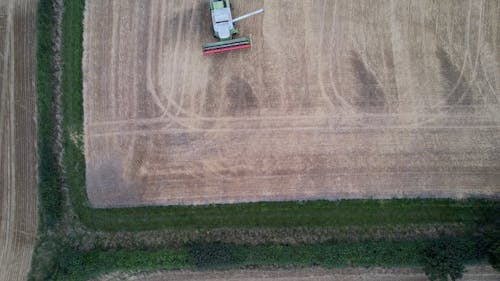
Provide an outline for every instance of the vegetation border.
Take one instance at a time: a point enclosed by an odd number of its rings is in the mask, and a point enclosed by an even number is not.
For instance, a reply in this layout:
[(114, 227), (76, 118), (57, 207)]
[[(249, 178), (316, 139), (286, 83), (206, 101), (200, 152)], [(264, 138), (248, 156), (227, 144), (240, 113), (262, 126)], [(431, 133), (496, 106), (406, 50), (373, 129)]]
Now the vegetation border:
[[(319, 267), (326, 268), (365, 267), (375, 266), (380, 267), (420, 267), (422, 260), (422, 250), (426, 248), (432, 240), (418, 240), (416, 241), (378, 241), (351, 243), (347, 242), (338, 243), (334, 242), (299, 245), (284, 245), (268, 244), (256, 246), (227, 244), (219, 243), (189, 245), (180, 249), (139, 251), (135, 250), (123, 250), (76, 252), (67, 256), (60, 265), (58, 273), (54, 276), (54, 280), (86, 280), (114, 272), (123, 271), (185, 270), (220, 270), (256, 268), (260, 267), (287, 268)], [(483, 254), (478, 248), (474, 240), (453, 238), (452, 242), (464, 245), (462, 261), (470, 265), (484, 263)]]

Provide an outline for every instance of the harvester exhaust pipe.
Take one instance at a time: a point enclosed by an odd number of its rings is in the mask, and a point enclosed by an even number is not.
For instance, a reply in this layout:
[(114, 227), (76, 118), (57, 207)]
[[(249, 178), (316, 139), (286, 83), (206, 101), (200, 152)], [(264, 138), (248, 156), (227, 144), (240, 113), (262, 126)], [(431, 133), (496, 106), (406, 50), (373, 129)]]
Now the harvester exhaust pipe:
[(234, 19), (233, 20), (232, 22), (235, 23), (239, 21), (253, 16), (261, 13), (264, 13), (264, 9), (260, 9), (255, 11), (244, 15)]

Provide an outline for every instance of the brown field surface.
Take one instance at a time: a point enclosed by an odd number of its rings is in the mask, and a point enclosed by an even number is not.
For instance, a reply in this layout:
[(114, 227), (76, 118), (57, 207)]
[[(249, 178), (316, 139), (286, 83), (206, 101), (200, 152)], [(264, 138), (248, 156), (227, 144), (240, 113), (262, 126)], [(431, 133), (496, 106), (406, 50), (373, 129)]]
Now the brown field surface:
[(0, 0), (0, 220), (0, 280), (26, 280), (29, 270), (36, 232), (37, 214), (36, 131), (35, 55), (36, 0)]
[(87, 0), (85, 16), (84, 49), (84, 83), (85, 141), (87, 191), (92, 204), (97, 207), (315, 199), (415, 197), (500, 197), (500, 0), (455, 1), (451, 0), (427, 1), (275, 0), (233, 1), (236, 15), (263, 7), (267, 12), (239, 24), (242, 34), (252, 36), (254, 43), (253, 50), (207, 57), (202, 56), (201, 45), (212, 40), (207, 1), (191, 0), (109, 0)]
[[(137, 280), (146, 281), (217, 281), (219, 280), (232, 281), (327, 281), (331, 280), (344, 281), (429, 281), (421, 270), (413, 269), (387, 269), (377, 268), (369, 269), (357, 268), (329, 270), (318, 268), (312, 269), (270, 270), (239, 270), (215, 272), (192, 272), (188, 271), (143, 273), (119, 273), (107, 275), (98, 280), (103, 281), (124, 280), (133, 281)], [(468, 267), (464, 277), (459, 281), (495, 281), (500, 279), (500, 273), (495, 271), (491, 267), (481, 266)]]

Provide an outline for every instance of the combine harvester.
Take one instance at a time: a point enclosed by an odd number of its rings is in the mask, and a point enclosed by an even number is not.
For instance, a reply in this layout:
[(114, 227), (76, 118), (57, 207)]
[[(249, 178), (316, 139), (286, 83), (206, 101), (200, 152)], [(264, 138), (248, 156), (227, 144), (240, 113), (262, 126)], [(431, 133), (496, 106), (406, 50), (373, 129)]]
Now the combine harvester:
[(251, 39), (246, 37), (233, 39), (233, 35), (239, 34), (239, 31), (234, 24), (239, 21), (264, 12), (264, 9), (262, 9), (255, 11), (234, 19), (232, 17), (232, 9), (230, 0), (210, 0), (210, 6), (212, 18), (212, 26), (214, 37), (220, 40), (219, 42), (210, 43), (203, 45), (203, 53), (207, 55), (231, 51), (251, 48), (252, 43)]

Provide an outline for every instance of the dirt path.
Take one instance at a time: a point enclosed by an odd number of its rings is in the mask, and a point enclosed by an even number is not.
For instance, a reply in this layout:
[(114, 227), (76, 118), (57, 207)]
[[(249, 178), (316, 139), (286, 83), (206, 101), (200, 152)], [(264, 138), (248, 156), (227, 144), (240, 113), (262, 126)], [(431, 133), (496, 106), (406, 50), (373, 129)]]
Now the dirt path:
[(0, 219), (0, 280), (25, 280), (29, 271), (37, 223), (36, 147), (36, 103), (35, 80), (35, 50), (36, 0), (0, 0)]
[[(346, 281), (426, 281), (428, 280), (422, 271), (414, 269), (384, 269), (380, 268), (368, 269), (357, 268), (328, 270), (318, 268), (314, 269), (274, 270), (238, 270), (218, 272), (192, 272), (188, 271), (172, 272), (139, 273), (133, 274), (118, 273), (105, 276), (98, 280), (102, 281), (125, 280), (132, 281), (136, 280), (147, 281), (195, 281), (199, 280), (214, 281), (222, 280), (229, 281), (323, 281), (331, 280)], [(461, 281), (492, 281), (499, 280), (500, 274), (489, 267), (469, 267)]]
[(84, 55), (85, 148), (88, 192), (91, 203), (98, 207), (167, 204), (196, 204), (272, 200), (360, 198), (500, 196), (500, 17), (500, 2), (495, 0), (461, 1), (389, 1), (313, 0), (233, 1), (236, 14), (264, 7), (267, 13), (242, 22), (239, 26), (243, 34), (252, 36), (255, 43), (251, 51), (203, 57), (200, 50), (202, 43), (211, 41), (208, 9), (204, 1), (187, 0), (108, 1), (88, 0), (85, 16)]

